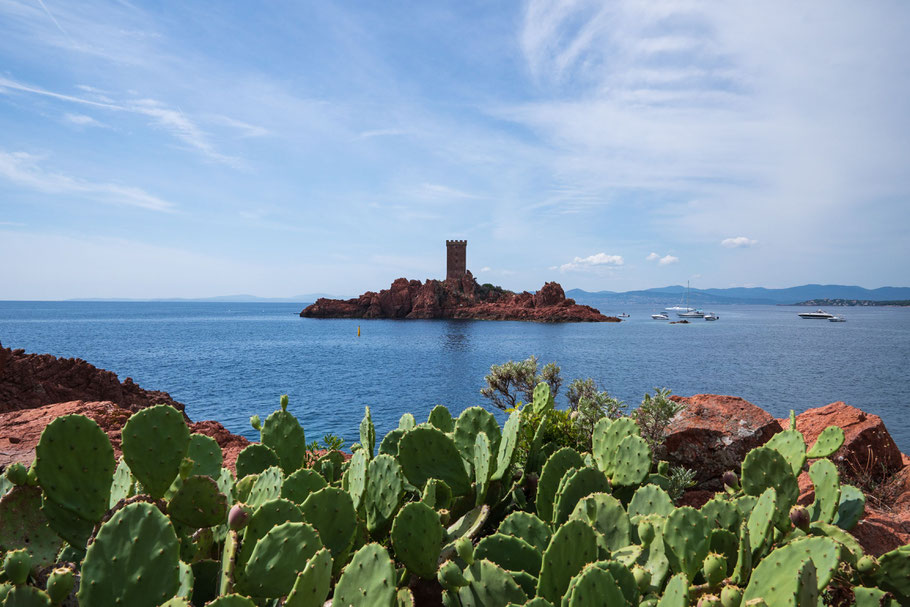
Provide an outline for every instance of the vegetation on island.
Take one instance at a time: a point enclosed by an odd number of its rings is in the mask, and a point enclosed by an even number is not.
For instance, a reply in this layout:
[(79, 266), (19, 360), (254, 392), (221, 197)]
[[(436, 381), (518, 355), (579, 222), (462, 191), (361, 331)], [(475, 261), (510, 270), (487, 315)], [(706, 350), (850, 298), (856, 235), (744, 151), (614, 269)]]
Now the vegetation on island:
[(846, 299), (836, 299), (825, 298), (821, 299), (813, 299), (800, 302), (792, 305), (801, 306), (805, 306), (848, 307), (852, 307), (861, 306), (865, 307), (888, 306), (896, 306), (901, 307), (910, 306), (910, 300), (888, 300), (884, 301), (868, 300)]
[[(405, 412), (396, 428), (379, 438), (367, 407), (351, 458), (334, 449), (315, 459), (286, 396), (267, 420), (251, 419), (262, 439), (239, 454), (235, 474), (223, 467), (221, 450), (212, 438), (190, 432), (181, 413), (163, 404), (136, 412), (123, 428), (119, 462), (106, 434), (89, 418), (79, 415), (60, 416), (43, 430), (32, 467), (9, 466), (0, 485), (1, 604), (12, 606), (79, 604), (87, 606), (176, 607), (319, 607), (329, 598), (333, 607), (392, 607), (438, 603), (451, 607), (640, 605), (652, 607), (719, 606), (899, 605), (910, 601), (910, 545), (873, 558), (847, 533), (862, 517), (865, 497), (856, 487), (842, 483), (830, 456), (844, 443), (843, 430), (829, 426), (809, 449), (794, 424), (748, 454), (739, 470), (724, 475), (725, 488), (699, 509), (674, 504), (669, 466), (659, 456), (662, 433), (674, 404), (661, 389), (629, 417), (610, 405), (592, 407), (590, 394), (603, 392), (586, 380), (569, 385), (578, 402), (565, 412), (555, 407), (554, 373), (527, 392), (525, 367), (508, 384), (522, 396), (511, 405), (504, 425), (483, 407), (470, 407), (454, 418), (446, 407), (436, 406), (424, 422)], [(816, 496), (808, 507), (797, 506), (797, 475), (807, 468)], [(584, 406), (597, 411), (593, 425), (578, 421)]]

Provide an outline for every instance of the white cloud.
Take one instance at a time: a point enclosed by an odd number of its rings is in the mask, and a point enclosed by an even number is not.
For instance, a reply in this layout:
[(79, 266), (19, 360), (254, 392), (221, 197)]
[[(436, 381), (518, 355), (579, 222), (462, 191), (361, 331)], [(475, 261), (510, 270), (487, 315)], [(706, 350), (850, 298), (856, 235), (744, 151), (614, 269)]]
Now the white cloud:
[(679, 262), (679, 257), (677, 257), (669, 254), (659, 259), (658, 264), (661, 266), (663, 266)]
[(720, 244), (726, 248), (730, 248), (751, 247), (757, 244), (758, 241), (744, 236), (737, 237), (733, 237), (722, 240)]
[(483, 273), (490, 272), (493, 270), (488, 266), (483, 266), (485, 267), (480, 268), (479, 272)]
[(44, 170), (38, 163), (39, 158), (25, 152), (15, 152), (11, 153), (0, 150), (0, 179), (4, 179), (17, 185), (45, 193), (79, 195), (106, 203), (127, 205), (155, 211), (168, 212), (174, 211), (176, 205), (153, 195), (139, 188), (113, 183), (101, 183), (84, 180)]
[(648, 261), (655, 261), (659, 259), (661, 257), (655, 252), (651, 252), (645, 259)]
[(599, 253), (583, 258), (579, 257), (575, 257), (573, 261), (559, 266), (559, 270), (562, 272), (577, 270), (597, 268), (610, 268), (623, 265), (624, 261), (623, 257), (619, 255), (611, 255), (604, 253)]
[(88, 115), (80, 114), (67, 113), (63, 116), (65, 121), (78, 126), (104, 127), (107, 126)]

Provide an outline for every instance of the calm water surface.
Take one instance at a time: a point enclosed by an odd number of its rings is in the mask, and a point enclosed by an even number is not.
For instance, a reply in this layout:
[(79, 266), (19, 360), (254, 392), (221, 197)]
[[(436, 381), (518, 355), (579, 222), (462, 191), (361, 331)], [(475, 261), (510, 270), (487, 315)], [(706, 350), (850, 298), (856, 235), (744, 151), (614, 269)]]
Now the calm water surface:
[(279, 394), (286, 393), (310, 440), (331, 432), (354, 442), (364, 405), (370, 406), (380, 434), (390, 430), (406, 410), (424, 418), (435, 404), (443, 403), (455, 412), (485, 402), (478, 393), (490, 365), (535, 354), (543, 362), (558, 361), (565, 378), (593, 377), (615, 396), (633, 405), (656, 386), (671, 388), (675, 394), (718, 393), (741, 396), (778, 416), (839, 400), (882, 416), (902, 451), (910, 453), (910, 371), (910, 308), (850, 308), (835, 310), (848, 317), (848, 323), (802, 320), (795, 315), (806, 308), (767, 306), (715, 306), (720, 321), (673, 325), (649, 319), (655, 306), (629, 306), (604, 313), (627, 312), (633, 316), (622, 323), (548, 325), (519, 322), (343, 320), (301, 319), (297, 304), (0, 302), (0, 341), (4, 346), (67, 357), (77, 357), (135, 380), (143, 388), (164, 390), (186, 405), (192, 419), (218, 419), (234, 432), (256, 437), (247, 420), (252, 414), (266, 415), (277, 407)]

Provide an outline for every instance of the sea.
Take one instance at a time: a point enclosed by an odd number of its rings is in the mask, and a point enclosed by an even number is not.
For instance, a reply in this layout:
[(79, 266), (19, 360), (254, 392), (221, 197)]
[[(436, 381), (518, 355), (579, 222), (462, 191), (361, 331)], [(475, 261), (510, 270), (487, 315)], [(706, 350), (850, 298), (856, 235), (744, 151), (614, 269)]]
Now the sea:
[[(185, 405), (192, 420), (215, 419), (237, 434), (258, 438), (248, 421), (252, 414), (264, 418), (278, 407), (280, 395), (289, 394), (291, 410), (304, 426), (309, 441), (334, 433), (350, 444), (358, 439), (358, 426), (368, 406), (380, 436), (396, 426), (401, 415), (409, 411), (421, 422), (436, 404), (445, 404), (455, 415), (468, 406), (490, 406), (479, 392), (492, 365), (536, 355), (541, 363), (557, 362), (567, 385), (574, 378), (590, 378), (633, 409), (647, 393), (665, 387), (679, 395), (713, 393), (740, 396), (779, 417), (840, 400), (881, 417), (903, 453), (910, 451), (910, 308), (860, 307), (831, 309), (847, 318), (844, 323), (799, 319), (804, 307), (753, 305), (714, 306), (719, 321), (695, 320), (683, 326), (649, 318), (660, 306), (636, 304), (601, 310), (608, 315), (630, 314), (622, 323), (550, 324), (488, 321), (307, 319), (298, 316), (303, 304), (269, 303), (0, 302), (0, 343), (6, 347), (81, 359), (135, 381), (143, 388), (166, 391)], [(565, 407), (564, 388), (556, 402)]]

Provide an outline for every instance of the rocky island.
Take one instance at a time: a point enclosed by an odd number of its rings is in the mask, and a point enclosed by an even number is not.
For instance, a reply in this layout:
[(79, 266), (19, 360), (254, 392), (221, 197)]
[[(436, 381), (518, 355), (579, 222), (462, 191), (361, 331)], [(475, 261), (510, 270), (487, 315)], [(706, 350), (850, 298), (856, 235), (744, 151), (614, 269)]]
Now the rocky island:
[(413, 319), (459, 319), (555, 322), (620, 322), (619, 318), (606, 316), (590, 306), (580, 305), (570, 298), (566, 298), (563, 288), (557, 282), (547, 282), (535, 293), (517, 293), (489, 284), (479, 284), (465, 265), (466, 240), (449, 240), (447, 244), (447, 276), (444, 281), (429, 279), (424, 282), (402, 278), (395, 280), (389, 288), (377, 292), (369, 291), (356, 298), (345, 300), (321, 298), (300, 312), (300, 317), (321, 318)]

